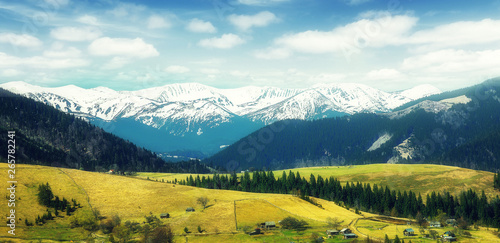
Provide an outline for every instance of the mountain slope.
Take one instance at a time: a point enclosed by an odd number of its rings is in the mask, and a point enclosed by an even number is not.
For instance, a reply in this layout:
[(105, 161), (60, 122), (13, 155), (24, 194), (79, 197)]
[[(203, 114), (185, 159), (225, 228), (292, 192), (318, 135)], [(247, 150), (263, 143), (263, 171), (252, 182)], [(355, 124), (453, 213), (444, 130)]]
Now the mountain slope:
[[(196, 161), (173, 164), (166, 163), (148, 150), (138, 147), (131, 143), (106, 132), (99, 128), (94, 126), (83, 120), (62, 112), (42, 103), (0, 89), (0, 133), (5, 135), (9, 131), (15, 131), (16, 146), (16, 162), (20, 163), (37, 164), (97, 171), (105, 171), (112, 169), (119, 171), (187, 171), (210, 172), (207, 168)], [(1, 144), (7, 144), (7, 136), (0, 136)], [(1, 158), (5, 160), (7, 145), (2, 150)]]
[[(187, 150), (197, 150), (207, 155), (216, 153), (223, 147), (267, 124), (284, 119), (314, 120), (319, 118), (334, 117), (362, 112), (376, 113), (389, 111), (405, 103), (440, 91), (432, 87), (412, 89), (400, 92), (388, 93), (364, 85), (350, 84), (318, 85), (308, 89), (286, 89), (270, 87), (246, 87), (234, 89), (219, 89), (196, 83), (173, 84), (135, 91), (116, 91), (103, 87), (84, 89), (72, 85), (55, 88), (45, 88), (21, 82), (13, 82), (0, 85), (6, 89), (52, 106), (60, 110), (86, 119), (106, 130), (157, 152), (167, 152)], [(150, 133), (153, 137), (149, 140), (137, 137), (141, 132)]]
[(500, 79), (494, 79), (473, 87), (445, 94), (436, 95), (411, 106), (394, 112), (375, 114), (356, 114), (348, 117), (325, 119), (313, 121), (290, 120), (280, 121), (259, 130), (242, 139), (205, 161), (215, 164), (230, 171), (237, 171), (251, 168), (282, 169), (309, 166), (375, 163), (441, 163), (477, 169), (492, 170), (500, 168), (500, 137), (496, 135), (500, 132)]

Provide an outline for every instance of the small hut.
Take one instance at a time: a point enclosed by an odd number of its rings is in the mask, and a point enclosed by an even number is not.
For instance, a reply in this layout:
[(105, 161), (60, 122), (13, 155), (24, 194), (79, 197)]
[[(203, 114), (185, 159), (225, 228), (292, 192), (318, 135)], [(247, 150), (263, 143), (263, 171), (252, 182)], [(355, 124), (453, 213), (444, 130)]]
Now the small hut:
[(414, 230), (412, 228), (408, 228), (407, 230), (406, 228), (403, 232), (405, 236), (414, 236), (415, 234)]
[(186, 210), (186, 212), (195, 212), (195, 209), (192, 207), (188, 207)]

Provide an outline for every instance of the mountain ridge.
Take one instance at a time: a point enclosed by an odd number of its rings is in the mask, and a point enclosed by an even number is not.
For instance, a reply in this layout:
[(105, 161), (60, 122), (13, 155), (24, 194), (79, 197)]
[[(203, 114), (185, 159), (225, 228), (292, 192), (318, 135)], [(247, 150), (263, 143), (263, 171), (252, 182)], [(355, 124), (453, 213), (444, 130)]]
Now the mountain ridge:
[(249, 169), (284, 169), (300, 167), (374, 163), (436, 163), (490, 171), (500, 169), (500, 136), (500, 112), (500, 78), (485, 81), (479, 85), (427, 97), (402, 108), (386, 113), (360, 113), (349, 116), (316, 120), (312, 121), (292, 120), (279, 121), (254, 132), (204, 161), (230, 171), (237, 171)]
[[(422, 97), (441, 92), (436, 88), (414, 88), (401, 92), (389, 93), (356, 83), (332, 84), (323, 84), (303, 89), (288, 89), (272, 87), (261, 87), (251, 86), (233, 89), (220, 89), (197, 83), (179, 83), (133, 91), (117, 91), (104, 87), (85, 89), (74, 85), (52, 88), (46, 88), (21, 82), (12, 82), (0, 85), (6, 89), (52, 106), (62, 111), (82, 117), (107, 130), (131, 140), (140, 135), (141, 131), (128, 131), (127, 126), (114, 125), (124, 119), (132, 120), (158, 130), (158, 135), (150, 141), (138, 145), (150, 148), (154, 146), (154, 152), (165, 152), (181, 150), (195, 150), (204, 145), (203, 154), (212, 154), (220, 150), (220, 146), (227, 145), (263, 126), (284, 119), (296, 119), (309, 120), (355, 114), (361, 112), (379, 113), (389, 111), (398, 106), (411, 101), (416, 97)], [(180, 137), (192, 137), (191, 143), (187, 141), (181, 145), (173, 141)], [(227, 127), (238, 133), (230, 134), (219, 127)], [(214, 143), (214, 147), (205, 145), (202, 141)], [(209, 134), (213, 137), (202, 138)], [(218, 133), (209, 133), (215, 129)], [(154, 145), (161, 142), (162, 146)]]

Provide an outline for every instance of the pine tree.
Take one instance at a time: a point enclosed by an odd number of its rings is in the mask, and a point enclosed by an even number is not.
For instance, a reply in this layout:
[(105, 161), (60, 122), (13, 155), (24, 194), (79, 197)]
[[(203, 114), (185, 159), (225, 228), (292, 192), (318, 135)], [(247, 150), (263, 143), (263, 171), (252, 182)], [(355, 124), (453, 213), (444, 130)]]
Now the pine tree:
[(401, 241), (397, 235), (396, 234), (394, 241), (394, 243), (401, 243)]
[(389, 240), (387, 233), (385, 236), (384, 243), (391, 243), (390, 238)]
[(495, 174), (494, 175), (494, 188), (498, 190), (500, 190), (500, 171), (499, 171)]

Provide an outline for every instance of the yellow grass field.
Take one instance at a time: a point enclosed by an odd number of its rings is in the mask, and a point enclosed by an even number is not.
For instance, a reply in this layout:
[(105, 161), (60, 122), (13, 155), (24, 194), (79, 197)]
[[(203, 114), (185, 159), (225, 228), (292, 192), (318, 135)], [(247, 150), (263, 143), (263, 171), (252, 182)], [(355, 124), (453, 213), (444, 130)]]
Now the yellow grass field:
[[(16, 206), (17, 217), (34, 221), (35, 217), (44, 213), (46, 208), (39, 205), (36, 200), (37, 184), (49, 182), (56, 196), (74, 198), (84, 206), (82, 210), (99, 209), (102, 215), (110, 217), (116, 214), (122, 218), (122, 223), (128, 220), (142, 222), (150, 212), (156, 215), (163, 213), (170, 213), (171, 218), (162, 220), (172, 226), (175, 234), (181, 235), (185, 226), (193, 233), (197, 230), (198, 225), (208, 233), (237, 233), (236, 218), (239, 224), (251, 226), (266, 221), (278, 221), (288, 216), (293, 216), (305, 220), (314, 226), (324, 226), (327, 217), (343, 217), (347, 223), (360, 216), (355, 214), (330, 202), (321, 200), (324, 209), (289, 195), (250, 193), (221, 190), (211, 190), (158, 182), (102, 173), (88, 172), (77, 170), (28, 165), (18, 165), (17, 170), (19, 184), (16, 196), (21, 198)], [(29, 227), (28, 231), (21, 222), (16, 232), (18, 237), (23, 238), (31, 237), (43, 239), (58, 239), (61, 230), (68, 230), (67, 217), (50, 222), (43, 226)], [(209, 206), (205, 210), (195, 200), (203, 195), (210, 199)], [(6, 164), (0, 164), (2, 174), (7, 174)], [(194, 207), (196, 211), (189, 213), (185, 211), (187, 207)], [(1, 231), (0, 237), (8, 236), (5, 229)], [(44, 228), (48, 229), (43, 233), (33, 232)], [(2, 207), (2, 212), (6, 214), (7, 207)], [(62, 227), (58, 230), (48, 230), (54, 227)]]

